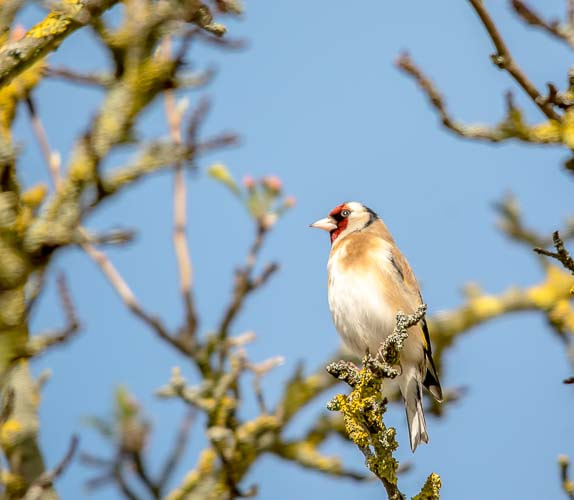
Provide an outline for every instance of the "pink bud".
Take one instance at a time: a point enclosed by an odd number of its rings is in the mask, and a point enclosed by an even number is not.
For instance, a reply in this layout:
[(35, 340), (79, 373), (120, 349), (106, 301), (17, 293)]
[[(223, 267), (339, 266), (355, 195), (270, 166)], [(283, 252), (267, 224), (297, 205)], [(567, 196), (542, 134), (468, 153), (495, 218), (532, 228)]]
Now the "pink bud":
[(290, 208), (296, 205), (296, 200), (295, 196), (287, 196), (284, 201), (284, 205), (286, 208)]
[(263, 183), (265, 187), (272, 191), (279, 192), (281, 191), (282, 187), (282, 182), (280, 178), (276, 176), (268, 176), (263, 179)]
[(21, 40), (26, 34), (26, 29), (23, 25), (19, 24), (18, 23), (11, 31), (10, 36), (10, 40), (11, 42), (15, 42)]
[(246, 175), (245, 177), (244, 175), (242, 182), (245, 188), (249, 189), (253, 189), (255, 185), (255, 181), (252, 176), (248, 175)]

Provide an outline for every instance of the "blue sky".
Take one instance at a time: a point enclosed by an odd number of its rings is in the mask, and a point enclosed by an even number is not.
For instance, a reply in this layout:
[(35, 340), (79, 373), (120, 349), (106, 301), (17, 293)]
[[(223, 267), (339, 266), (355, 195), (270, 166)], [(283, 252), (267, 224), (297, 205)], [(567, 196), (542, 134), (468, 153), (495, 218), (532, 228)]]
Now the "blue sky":
[[(266, 379), (264, 389), (272, 402), (300, 359), (312, 370), (336, 349), (339, 340), (330, 319), (326, 298), (327, 236), (307, 226), (344, 200), (361, 200), (383, 216), (418, 277), (431, 314), (461, 304), (461, 285), (473, 280), (492, 293), (538, 282), (542, 275), (531, 252), (508, 241), (496, 228), (493, 204), (511, 189), (523, 206), (526, 223), (549, 233), (562, 224), (572, 205), (572, 179), (561, 167), (567, 151), (511, 143), (495, 146), (462, 141), (445, 132), (416, 86), (392, 65), (398, 54), (405, 48), (442, 89), (452, 114), (459, 120), (494, 123), (504, 114), (503, 92), (514, 87), (508, 76), (490, 64), (491, 42), (467, 3), (454, 0), (439, 2), (338, 2), (293, 0), (249, 3), (242, 20), (228, 23), (230, 37), (247, 37), (249, 44), (245, 51), (224, 54), (212, 48), (196, 48), (190, 53), (197, 68), (215, 65), (220, 72), (206, 91), (214, 101), (205, 134), (231, 129), (241, 133), (242, 146), (201, 159), (199, 175), (189, 175), (189, 236), (196, 277), (195, 289), (203, 333), (214, 327), (230, 295), (233, 268), (243, 260), (254, 231), (241, 205), (203, 172), (213, 162), (224, 162), (235, 176), (277, 174), (283, 179), (286, 191), (296, 196), (299, 204), (277, 226), (263, 250), (262, 261), (278, 260), (283, 268), (267, 287), (250, 298), (233, 331), (255, 330), (259, 338), (248, 350), (253, 361), (283, 354), (287, 362)], [(399, 480), (404, 492), (414, 495), (432, 470), (442, 475), (444, 499), (512, 498), (562, 498), (555, 457), (561, 453), (574, 454), (574, 392), (560, 381), (571, 374), (563, 347), (540, 315), (528, 313), (506, 317), (471, 331), (449, 351), (441, 378), (444, 386), (468, 386), (468, 395), (440, 420), (429, 418), (430, 444), (410, 453), (402, 407), (393, 407), (386, 420), (398, 428), (399, 460), (412, 462), (413, 470)], [(109, 415), (115, 386), (124, 382), (142, 403), (155, 428), (151, 444), (153, 467), (170, 447), (175, 426), (185, 411), (180, 403), (157, 400), (152, 392), (168, 380), (171, 367), (178, 364), (189, 379), (193, 375), (187, 364), (130, 315), (92, 262), (78, 250), (66, 250), (57, 257), (52, 269), (66, 271), (84, 328), (77, 339), (34, 363), (36, 374), (49, 367), (54, 374), (43, 392), (41, 443), (50, 465), (64, 454), (71, 433), (81, 433), (81, 449), (106, 454), (106, 445), (82, 422), (85, 415)], [(176, 268), (171, 246), (171, 175), (161, 173), (105, 204), (87, 224), (89, 228), (137, 227), (137, 243), (109, 253), (142, 303), (174, 327), (181, 317)], [(267, 456), (253, 468), (244, 484), (259, 483), (261, 499), (322, 498), (381, 498), (381, 486), (333, 480)], [(540, 89), (550, 80), (563, 87), (572, 57), (567, 49), (516, 21), (505, 2), (486, 2), (517, 60)], [(53, 146), (67, 159), (73, 140), (94, 113), (101, 98), (100, 92), (49, 80), (38, 90), (39, 109)], [(65, 42), (50, 61), (87, 70), (101, 68), (106, 60), (88, 33), (79, 32)], [(45, 170), (23, 112), (17, 124), (17, 136), (24, 149), (19, 166), (28, 184), (45, 178)], [(32, 324), (35, 333), (63, 322), (53, 287), (43, 297)], [(81, 498), (91, 471), (74, 462), (58, 485), (63, 498)], [(161, 101), (143, 116), (141, 134), (151, 137), (167, 135)], [(325, 449), (342, 455), (349, 467), (362, 468), (362, 457), (356, 449), (333, 441)], [(329, 399), (326, 395), (291, 424), (291, 434), (302, 432)], [(191, 449), (176, 479), (193, 466), (203, 439), (200, 427), (193, 432)], [(531, 2), (554, 16), (566, 9), (561, 0)], [(517, 89), (517, 102), (524, 105), (530, 120), (542, 119)], [(91, 494), (94, 499), (118, 499), (112, 488)], [(32, 8), (21, 19), (29, 26), (41, 14)], [(118, 165), (126, 155), (115, 155), (108, 166)], [(202, 93), (189, 93), (192, 105)]]

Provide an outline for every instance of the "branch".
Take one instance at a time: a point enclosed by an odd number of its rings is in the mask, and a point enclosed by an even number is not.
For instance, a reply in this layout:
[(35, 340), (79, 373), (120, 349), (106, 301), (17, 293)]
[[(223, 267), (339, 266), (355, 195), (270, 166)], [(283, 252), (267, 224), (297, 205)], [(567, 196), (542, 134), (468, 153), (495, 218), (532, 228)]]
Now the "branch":
[(62, 474), (72, 461), (79, 443), (79, 439), (77, 435), (73, 435), (70, 442), (68, 450), (63, 458), (55, 468), (40, 475), (28, 489), (24, 497), (24, 500), (40, 500), (46, 496), (46, 490), (52, 487), (54, 481)]
[(0, 52), (0, 87), (6, 85), (15, 77), (27, 68), (50, 52), (56, 49), (65, 38), (117, 3), (117, 0), (85, 0), (81, 2), (73, 3), (64, 1), (53, 9), (45, 19), (29, 30), (25, 37), (18, 41), (4, 45)]
[(195, 418), (195, 411), (192, 407), (185, 415), (178, 430), (173, 447), (165, 462), (159, 477), (158, 484), (160, 491), (164, 490), (171, 478), (175, 469), (181, 460), (188, 444), (190, 431)]
[(535, 248), (534, 251), (539, 254), (551, 257), (561, 262), (564, 267), (569, 270), (574, 274), (574, 260), (566, 249), (565, 249), (563, 240), (560, 236), (559, 232), (555, 231), (553, 234), (553, 242), (556, 252), (552, 252), (541, 248)]
[[(499, 202), (495, 203), (495, 208), (501, 217), (497, 222), (498, 227), (513, 240), (526, 243), (529, 247), (546, 247), (553, 244), (553, 239), (546, 236), (530, 228), (526, 227), (522, 221), (520, 206), (516, 198), (510, 192)], [(563, 232), (565, 240), (574, 237), (574, 218), (570, 218)]]
[(527, 23), (532, 26), (538, 27), (542, 29), (552, 36), (566, 43), (574, 49), (574, 32), (571, 26), (567, 26), (562, 25), (557, 21), (546, 21), (535, 11), (531, 7), (521, 0), (512, 0), (511, 4), (515, 12)]
[(569, 458), (565, 455), (560, 455), (558, 458), (559, 468), (560, 466), (560, 473), (562, 488), (567, 496), (570, 500), (574, 500), (574, 482), (570, 479), (569, 474), (569, 467), (570, 463)]
[(100, 268), (103, 273), (129, 310), (149, 327), (161, 338), (165, 340), (184, 355), (190, 355), (191, 351), (189, 347), (176, 338), (171, 335), (163, 324), (160, 319), (146, 312), (140, 305), (134, 294), (126, 282), (112, 263), (104, 253), (93, 246), (88, 244), (81, 244), (84, 250)]
[(67, 320), (67, 324), (63, 329), (53, 332), (35, 336), (29, 340), (21, 357), (29, 357), (36, 356), (42, 353), (51, 346), (65, 342), (79, 331), (80, 326), (67, 284), (64, 273), (61, 273), (58, 277), (58, 288), (61, 304)]
[[(401, 500), (405, 497), (400, 491), (397, 484), (398, 461), (393, 457), (393, 453), (398, 447), (395, 437), (396, 430), (385, 426), (383, 416), (386, 410), (387, 400), (382, 398), (381, 387), (385, 379), (393, 379), (400, 373), (396, 367), (399, 363), (400, 352), (404, 342), (408, 336), (408, 329), (423, 319), (427, 305), (421, 304), (415, 313), (408, 316), (401, 312), (397, 313), (395, 327), (392, 334), (385, 339), (375, 357), (367, 353), (363, 359), (363, 365), (360, 370), (347, 362), (342, 361), (329, 364), (325, 369), (334, 376), (347, 382), (353, 390), (347, 395), (337, 395), (327, 405), (328, 410), (341, 412), (344, 418), (345, 429), (349, 437), (364, 455), (367, 468), (382, 482), (390, 500)], [(436, 475), (438, 482), (440, 488), (440, 478)]]
[(469, 139), (482, 140), (495, 143), (513, 138), (528, 143), (562, 145), (563, 140), (559, 123), (552, 120), (536, 125), (529, 125), (524, 121), (521, 111), (513, 104), (511, 94), (507, 94), (507, 116), (497, 126), (487, 126), (479, 124), (467, 125), (455, 121), (449, 113), (443, 98), (438, 90), (432, 82), (414, 62), (408, 53), (403, 53), (396, 61), (397, 67), (413, 78), (421, 89), (427, 96), (431, 104), (438, 113), (444, 126), (459, 136)]
[[(186, 313), (186, 321), (180, 335), (188, 341), (193, 339), (198, 323), (192, 294), (193, 272), (189, 246), (186, 234), (186, 201), (187, 197), (183, 162), (179, 161), (175, 163), (174, 172), (173, 213), (174, 220), (173, 241), (179, 271), (180, 289)], [(175, 144), (180, 145), (182, 141), (181, 132), (181, 123), (183, 110), (177, 110), (174, 91), (168, 90), (165, 94), (165, 111), (169, 126), (171, 139)], [(171, 40), (167, 38), (164, 47), (167, 57), (171, 51)]]
[(532, 100), (549, 119), (559, 121), (561, 120), (561, 116), (555, 112), (553, 108), (550, 104), (545, 102), (540, 93), (526, 75), (516, 63), (513, 58), (489, 13), (481, 0), (468, 0), (479, 17), (490, 37), (496, 49), (497, 53), (492, 56), (492, 60), (498, 67), (507, 71), (529, 96)]

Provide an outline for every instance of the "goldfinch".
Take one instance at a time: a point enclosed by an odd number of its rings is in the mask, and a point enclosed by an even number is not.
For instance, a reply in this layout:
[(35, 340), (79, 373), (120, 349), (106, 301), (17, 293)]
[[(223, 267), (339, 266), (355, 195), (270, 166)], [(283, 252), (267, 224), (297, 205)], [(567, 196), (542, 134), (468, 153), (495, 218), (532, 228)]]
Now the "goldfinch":
[[(313, 223), (311, 227), (325, 230), (330, 233), (331, 248), (328, 264), (328, 301), (332, 319), (344, 343), (353, 354), (362, 357), (368, 349), (371, 354), (377, 353), (381, 344), (393, 331), (398, 310), (411, 315), (423, 301), (416, 278), (408, 262), (397, 246), (387, 227), (374, 211), (357, 202), (346, 202), (334, 208), (328, 216)], [(426, 387), (438, 401), (442, 401), (442, 391), (432, 357), (430, 339), (425, 319), (411, 328), (400, 355), (400, 374), (397, 379), (405, 404), (411, 447), (413, 453), (420, 441), (429, 442), (422, 403), (422, 386)]]

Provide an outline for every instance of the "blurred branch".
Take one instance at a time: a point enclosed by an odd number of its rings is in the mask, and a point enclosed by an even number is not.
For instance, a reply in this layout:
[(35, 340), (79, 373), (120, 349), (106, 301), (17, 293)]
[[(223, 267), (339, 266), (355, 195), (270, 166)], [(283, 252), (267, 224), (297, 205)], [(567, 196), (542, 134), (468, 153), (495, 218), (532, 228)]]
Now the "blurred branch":
[(112, 263), (104, 253), (93, 246), (88, 244), (83, 244), (82, 248), (94, 261), (100, 268), (102, 272), (129, 310), (161, 338), (174, 347), (183, 354), (188, 355), (191, 353), (190, 348), (184, 343), (170, 334), (160, 319), (150, 314), (143, 309), (132, 291), (126, 282)]
[(49, 169), (54, 186), (56, 189), (60, 189), (61, 179), (60, 172), (61, 162), (60, 155), (50, 147), (46, 133), (42, 123), (37, 113), (36, 106), (31, 95), (27, 95), (26, 102), (32, 126), (42, 154)]
[(182, 458), (187, 446), (192, 425), (195, 419), (195, 409), (191, 408), (185, 415), (181, 423), (178, 431), (171, 451), (164, 464), (158, 480), (158, 486), (161, 492), (166, 488), (177, 466), (180, 462)]
[[(548, 256), (557, 260), (562, 263), (563, 266), (574, 274), (574, 260), (566, 249), (565, 249), (563, 240), (560, 236), (559, 232), (555, 231), (553, 234), (553, 242), (556, 252), (552, 252), (544, 249), (545, 248), (535, 248), (534, 250), (537, 254)], [(572, 293), (574, 293), (574, 287), (573, 289)]]
[(53, 345), (60, 344), (65, 342), (78, 332), (80, 326), (67, 284), (64, 273), (60, 273), (57, 280), (59, 295), (63, 310), (68, 324), (62, 329), (55, 332), (50, 332), (34, 336), (30, 338), (21, 357), (32, 357), (40, 354)]
[(510, 139), (516, 139), (524, 142), (542, 144), (564, 144), (565, 140), (562, 134), (562, 126), (558, 121), (552, 120), (536, 125), (528, 125), (524, 120), (521, 112), (513, 103), (511, 94), (507, 95), (506, 101), (507, 107), (507, 117), (495, 126), (489, 126), (478, 124), (470, 125), (462, 124), (454, 120), (448, 112), (443, 98), (432, 82), (413, 61), (408, 53), (403, 53), (397, 60), (395, 65), (412, 77), (427, 96), (430, 102), (440, 116), (442, 124), (448, 129), (461, 137), (492, 142), (499, 142)]
[(69, 68), (63, 67), (59, 67), (55, 68), (51, 66), (47, 66), (44, 70), (47, 77), (63, 79), (75, 83), (79, 83), (99, 87), (108, 87), (112, 85), (114, 81), (114, 78), (112, 74), (98, 73), (81, 73)]
[(45, 498), (45, 493), (48, 488), (51, 488), (55, 480), (60, 476), (61, 476), (72, 460), (78, 447), (79, 439), (77, 435), (73, 435), (70, 441), (68, 450), (63, 458), (55, 468), (40, 475), (28, 489), (24, 497), (24, 500), (40, 500)]
[[(174, 219), (173, 242), (179, 271), (180, 289), (185, 309), (186, 321), (179, 335), (185, 338), (187, 342), (191, 342), (197, 328), (197, 316), (193, 300), (192, 291), (193, 278), (190, 251), (186, 233), (187, 222), (186, 217), (187, 197), (183, 162), (177, 161), (174, 167), (173, 215)], [(175, 144), (180, 145), (182, 141), (181, 132), (181, 123), (184, 110), (176, 108), (175, 93), (168, 89), (165, 93), (165, 111), (169, 126), (171, 139)], [(168, 58), (171, 52), (171, 40), (167, 38), (164, 45), (164, 50)]]
[(540, 93), (527, 76), (517, 64), (513, 58), (489, 13), (486, 9), (482, 0), (469, 0), (469, 1), (488, 33), (496, 49), (496, 54), (491, 57), (494, 64), (508, 72), (518, 84), (529, 96), (547, 118), (551, 120), (560, 121), (561, 119), (560, 115), (555, 111), (550, 103), (545, 102)]
[(25, 37), (18, 41), (4, 45), (0, 50), (0, 87), (7, 84), (15, 77), (27, 68), (53, 50), (68, 36), (114, 5), (117, 0), (85, 0), (81, 2), (63, 2), (54, 8), (45, 19), (29, 30)]
[[(510, 193), (501, 201), (496, 203), (495, 207), (500, 215), (498, 225), (502, 231), (514, 240), (525, 243), (532, 247), (547, 247), (553, 243), (553, 239), (539, 233), (525, 226), (522, 221), (520, 206), (516, 198)], [(574, 217), (569, 217), (566, 227), (563, 232), (565, 239), (569, 239), (574, 237)]]
[(570, 479), (569, 474), (569, 470), (570, 462), (569, 458), (565, 455), (560, 455), (558, 458), (559, 468), (560, 466), (560, 473), (562, 488), (567, 497), (571, 500), (574, 500), (574, 482)]
[(530, 6), (521, 0), (512, 0), (511, 4), (516, 14), (528, 24), (542, 29), (552, 36), (566, 43), (574, 49), (574, 31), (572, 22), (566, 25), (562, 25), (557, 21), (546, 21)]

